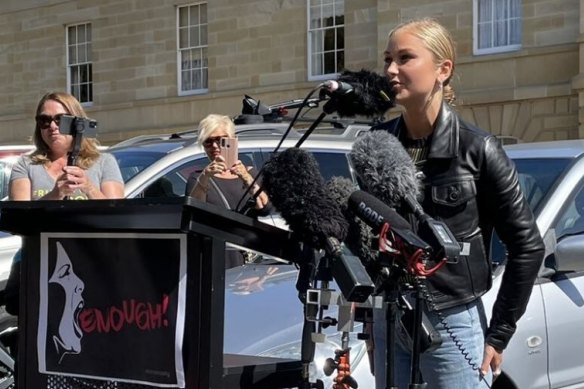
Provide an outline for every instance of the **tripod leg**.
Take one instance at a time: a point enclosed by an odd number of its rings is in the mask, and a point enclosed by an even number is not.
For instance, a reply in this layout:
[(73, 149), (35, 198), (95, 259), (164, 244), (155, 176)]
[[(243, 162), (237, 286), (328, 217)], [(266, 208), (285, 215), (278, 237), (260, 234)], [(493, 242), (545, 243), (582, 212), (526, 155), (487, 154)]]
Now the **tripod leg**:
[(395, 378), (396, 338), (397, 303), (397, 293), (391, 292), (391, 295), (387, 298), (386, 321), (386, 354), (385, 363), (386, 385), (386, 389), (397, 389)]
[(411, 382), (408, 389), (423, 389), (428, 385), (423, 382), (420, 369), (420, 359), (421, 337), (420, 335), (422, 327), (422, 320), (423, 298), (420, 291), (416, 291), (416, 297), (415, 301), (413, 334), (411, 370)]

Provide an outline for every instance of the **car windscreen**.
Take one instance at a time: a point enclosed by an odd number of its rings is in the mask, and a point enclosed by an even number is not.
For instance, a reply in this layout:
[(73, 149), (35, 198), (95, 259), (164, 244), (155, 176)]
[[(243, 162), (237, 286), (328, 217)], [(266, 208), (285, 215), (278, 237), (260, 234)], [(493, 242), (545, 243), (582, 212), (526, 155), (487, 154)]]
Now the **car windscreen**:
[[(319, 166), (320, 171), (324, 179), (328, 180), (334, 177), (343, 177), (353, 179), (349, 165), (348, 156), (348, 150), (339, 150), (331, 149), (329, 150), (309, 150), (316, 160)], [(269, 160), (273, 154), (271, 151), (263, 155), (265, 161)]]
[(111, 150), (109, 151), (116, 159), (120, 168), (124, 182), (127, 182), (143, 170), (151, 165), (166, 155), (165, 153), (148, 151), (138, 151), (134, 150)]

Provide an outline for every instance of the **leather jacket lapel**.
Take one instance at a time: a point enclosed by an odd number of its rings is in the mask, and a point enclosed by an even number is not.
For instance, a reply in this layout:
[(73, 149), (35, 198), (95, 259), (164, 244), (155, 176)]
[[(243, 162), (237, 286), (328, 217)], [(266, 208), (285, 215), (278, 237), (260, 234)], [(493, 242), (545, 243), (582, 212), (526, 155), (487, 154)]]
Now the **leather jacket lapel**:
[(458, 154), (459, 144), (459, 123), (457, 115), (453, 112), (451, 107), (445, 102), (443, 102), (433, 132), (429, 155), (428, 158), (456, 158)]

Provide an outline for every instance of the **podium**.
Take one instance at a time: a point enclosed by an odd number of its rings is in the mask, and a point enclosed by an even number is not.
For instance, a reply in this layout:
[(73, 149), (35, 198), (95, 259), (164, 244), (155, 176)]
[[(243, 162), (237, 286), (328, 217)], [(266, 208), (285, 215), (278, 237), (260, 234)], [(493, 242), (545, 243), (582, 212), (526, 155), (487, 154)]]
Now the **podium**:
[(225, 242), (294, 261), (299, 252), (299, 243), (287, 232), (228, 210), (187, 199), (154, 199), (12, 202), (3, 202), (0, 215), (0, 229), (23, 237), (19, 315), (19, 353), (17, 361), (17, 382), (19, 388), (150, 388), (154, 387), (219, 388), (280, 388), (297, 386), (300, 378), (301, 361), (223, 353), (225, 278)]

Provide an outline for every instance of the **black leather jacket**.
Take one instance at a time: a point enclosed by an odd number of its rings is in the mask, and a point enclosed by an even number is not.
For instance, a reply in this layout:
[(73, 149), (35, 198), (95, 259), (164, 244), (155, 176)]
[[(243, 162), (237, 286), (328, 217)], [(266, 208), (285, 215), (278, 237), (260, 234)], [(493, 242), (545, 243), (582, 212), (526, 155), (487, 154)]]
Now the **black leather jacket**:
[[(505, 348), (516, 328), (516, 322), (524, 312), (543, 258), (544, 246), (532, 213), (521, 191), (516, 170), (496, 138), (492, 135), (461, 120), (448, 104), (443, 103), (433, 134), (427, 160), (422, 169), (424, 175), (422, 207), (427, 214), (446, 223), (462, 246), (470, 250), (468, 256), (461, 255), (456, 263), (448, 263), (428, 279), (428, 286), (437, 309), (443, 309), (472, 301), (483, 295), (492, 286), (492, 267), (488, 251), (494, 227), (507, 249), (508, 257), (500, 291), (493, 308), (492, 318), (486, 335), (488, 343), (501, 350)], [(375, 127), (389, 132), (402, 140), (406, 132), (404, 121), (401, 117)]]

